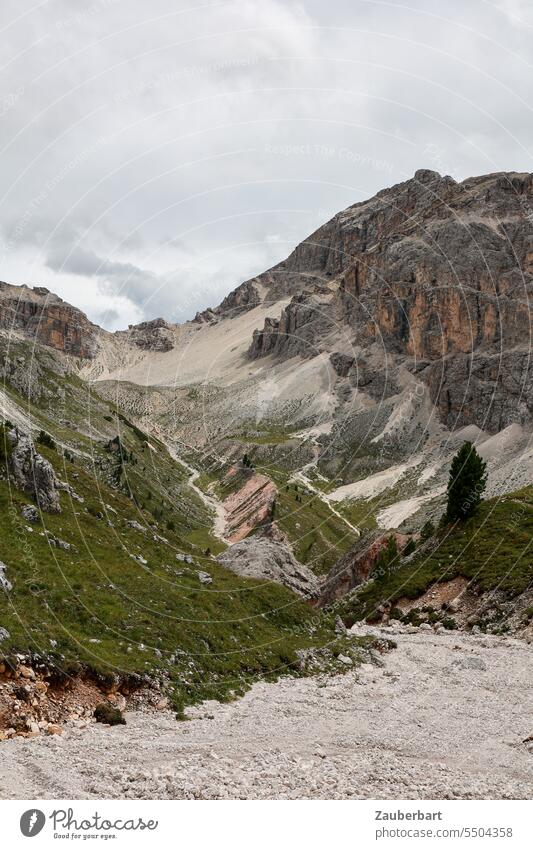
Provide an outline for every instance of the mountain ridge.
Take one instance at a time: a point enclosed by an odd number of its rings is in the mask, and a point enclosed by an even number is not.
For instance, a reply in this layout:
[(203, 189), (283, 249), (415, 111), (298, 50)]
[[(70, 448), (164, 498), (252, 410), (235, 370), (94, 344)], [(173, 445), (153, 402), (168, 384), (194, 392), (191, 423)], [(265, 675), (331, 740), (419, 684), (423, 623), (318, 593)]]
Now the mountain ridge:
[[(0, 327), (22, 333), (81, 360), (102, 360), (102, 350), (117, 343), (145, 352), (172, 352), (188, 329), (233, 319), (261, 308), (268, 310), (261, 326), (254, 328), (249, 341), (248, 358), (314, 356), (324, 350), (335, 355), (335, 334), (345, 337), (344, 349), (380, 347), (384, 356), (400, 354), (429, 387), (432, 402), (449, 427), (473, 424), (495, 431), (515, 421), (530, 421), (533, 408), (533, 395), (528, 388), (531, 327), (529, 307), (533, 284), (533, 238), (528, 217), (533, 206), (533, 175), (503, 171), (458, 182), (423, 168), (411, 178), (341, 211), (293, 249), (286, 259), (232, 290), (218, 306), (198, 313), (192, 321), (179, 326), (159, 317), (111, 334), (95, 325), (80, 311), (40, 287), (13, 287), (3, 284), (0, 290)], [(493, 403), (484, 405), (482, 397), (495, 373), (493, 356), (500, 356)], [(462, 403), (470, 384), (478, 397)], [(515, 395), (510, 409), (505, 397)]]
[[(80, 312), (42, 288), (0, 286), (0, 329), (9, 336), (16, 293), (23, 308), (16, 312), (15, 333), (67, 354), (65, 368), (97, 387), (102, 396), (116, 401), (145, 428), (205, 458), (212, 454), (223, 477), (242, 450), (273, 464), (274, 479), (279, 462), (296, 472), (305, 464), (360, 497), (359, 481), (402, 466), (413, 453), (427, 458), (428, 476), (407, 491), (421, 505), (442, 491), (451, 434), (468, 433), (480, 444), (501, 433), (505, 449), (492, 456), (495, 495), (511, 457), (508, 434), (513, 433), (517, 455), (526, 457), (522, 475), (509, 486), (526, 484), (532, 460), (528, 446), (533, 412), (533, 384), (531, 380), (529, 300), (533, 284), (533, 247), (528, 209), (533, 200), (533, 175), (505, 171), (457, 181), (422, 168), (413, 176), (341, 211), (302, 242), (279, 264), (235, 288), (219, 305), (178, 326), (157, 318), (113, 333), (97, 328)], [(25, 386), (26, 372), (11, 358), (5, 368), (16, 385)], [(428, 471), (435, 463), (442, 470), (433, 478)], [(321, 493), (322, 502), (334, 507), (329, 495)]]

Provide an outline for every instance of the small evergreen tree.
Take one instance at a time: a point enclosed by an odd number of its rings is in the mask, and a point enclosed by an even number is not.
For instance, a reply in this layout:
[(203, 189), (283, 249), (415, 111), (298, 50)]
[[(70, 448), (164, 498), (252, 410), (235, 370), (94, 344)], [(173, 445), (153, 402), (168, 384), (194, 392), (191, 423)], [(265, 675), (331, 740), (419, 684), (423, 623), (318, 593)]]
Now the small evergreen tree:
[(51, 435), (41, 429), (38, 436), (36, 441), (40, 444), (49, 448), (55, 451), (56, 444)]
[(447, 507), (445, 517), (447, 521), (464, 520), (473, 514), (481, 500), (481, 496), (485, 489), (487, 480), (486, 465), (478, 453), (474, 445), (469, 442), (465, 442), (453, 459), (452, 462), (447, 490)]
[(386, 544), (380, 551), (373, 572), (378, 580), (384, 580), (391, 574), (398, 561), (398, 549), (396, 539), (392, 534), (387, 540)]
[(404, 547), (402, 551), (402, 557), (406, 557), (413, 553), (416, 549), (416, 544), (413, 538), (411, 537)]
[(8, 427), (7, 423), (4, 425), (0, 425), (0, 465), (5, 465), (11, 453), (11, 446), (7, 437)]

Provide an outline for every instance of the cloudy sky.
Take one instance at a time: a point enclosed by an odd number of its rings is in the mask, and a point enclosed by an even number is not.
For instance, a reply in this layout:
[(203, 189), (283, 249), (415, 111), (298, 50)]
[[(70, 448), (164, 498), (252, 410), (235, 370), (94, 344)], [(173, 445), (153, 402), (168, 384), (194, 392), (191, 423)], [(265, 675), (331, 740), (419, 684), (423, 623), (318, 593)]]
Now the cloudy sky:
[(0, 280), (46, 285), (111, 330), (160, 315), (181, 322), (208, 305), (216, 305), (230, 289), (285, 257), (294, 245), (339, 210), (427, 167), (462, 179), (473, 174), (505, 170), (533, 171), (532, 101), (533, 5), (530, 0), (450, 0), (446, 3), (429, 0), (237, 0), (214, 3), (191, 0), (2, 0), (0, 15), (2, 41), (0, 99), (1, 155)]

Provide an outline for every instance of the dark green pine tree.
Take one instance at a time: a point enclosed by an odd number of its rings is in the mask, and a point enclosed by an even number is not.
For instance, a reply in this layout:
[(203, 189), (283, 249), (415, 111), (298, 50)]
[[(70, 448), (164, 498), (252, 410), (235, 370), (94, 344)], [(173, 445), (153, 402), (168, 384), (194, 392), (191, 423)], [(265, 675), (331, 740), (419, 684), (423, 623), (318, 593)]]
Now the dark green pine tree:
[(486, 464), (478, 453), (474, 445), (469, 442), (465, 442), (453, 459), (451, 466), (449, 480), (447, 488), (447, 507), (445, 517), (447, 521), (464, 520), (473, 514), (479, 503), (487, 483)]
[(398, 563), (398, 556), (399, 554), (396, 539), (392, 534), (387, 540), (386, 545), (382, 547), (371, 575), (377, 580), (385, 580), (391, 575)]

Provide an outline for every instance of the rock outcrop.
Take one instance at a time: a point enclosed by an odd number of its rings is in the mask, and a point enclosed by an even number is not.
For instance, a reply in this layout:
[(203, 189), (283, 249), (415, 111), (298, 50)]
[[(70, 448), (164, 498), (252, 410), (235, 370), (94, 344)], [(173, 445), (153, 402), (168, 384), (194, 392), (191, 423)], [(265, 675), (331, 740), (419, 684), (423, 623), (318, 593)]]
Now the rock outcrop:
[(26, 286), (15, 287), (5, 283), (0, 283), (0, 330), (9, 333), (19, 333), (41, 344), (78, 358), (90, 359), (95, 356), (98, 343), (98, 328), (89, 321), (85, 314), (42, 287), (30, 288)]
[(256, 527), (266, 522), (270, 519), (272, 508), (277, 492), (277, 488), (270, 478), (265, 475), (249, 471), (247, 474), (247, 478), (241, 487), (226, 498), (223, 503), (226, 517), (226, 526), (225, 537), (232, 543), (241, 541)]
[(484, 430), (496, 432), (514, 423), (524, 425), (530, 423), (533, 413), (533, 394), (532, 363), (530, 351), (516, 349), (492, 354), (477, 351), (475, 355), (455, 355), (432, 363), (420, 374), (429, 386), (431, 398), (438, 410), (442, 421), (451, 429), (474, 423)]
[(303, 357), (313, 357), (322, 351), (322, 345), (330, 335), (335, 333), (335, 324), (331, 311), (331, 301), (306, 292), (294, 296), (282, 313), (279, 319), (266, 317), (263, 329), (254, 331), (253, 338), (248, 354), (250, 359), (256, 359), (270, 354), (287, 359), (299, 355)]
[(9, 446), (7, 461), (8, 472), (15, 485), (27, 494), (32, 496), (41, 510), (51, 513), (61, 513), (59, 492), (60, 484), (50, 463), (36, 451), (32, 441), (29, 436), (15, 428), (7, 432), (7, 439)]
[(250, 280), (243, 283), (223, 299), (217, 311), (219, 314), (232, 316), (253, 308), (261, 303), (261, 296), (254, 280)]
[(213, 308), (209, 308), (201, 312), (197, 312), (194, 321), (197, 323), (211, 323), (216, 321), (220, 318), (232, 318), (257, 306), (261, 303), (260, 285), (258, 288), (255, 278), (243, 283), (225, 297), (218, 307)]
[(137, 325), (130, 325), (127, 334), (128, 340), (134, 345), (142, 350), (161, 352), (167, 352), (172, 350), (175, 346), (175, 334), (172, 325), (162, 318), (157, 318), (153, 320), (144, 322)]
[(330, 356), (330, 361), (333, 368), (339, 377), (347, 377), (355, 363), (355, 357), (337, 352), (333, 352)]
[(371, 578), (373, 570), (381, 552), (386, 546), (390, 537), (394, 536), (399, 550), (403, 547), (408, 539), (407, 536), (393, 531), (385, 534), (381, 531), (375, 531), (361, 539), (335, 563), (327, 576), (320, 589), (319, 605), (324, 608)]
[(254, 535), (232, 546), (217, 557), (219, 563), (241, 576), (282, 584), (297, 593), (311, 599), (316, 597), (318, 589), (318, 581), (316, 577), (309, 569), (298, 562), (294, 557), (288, 545), (281, 540), (269, 538), (265, 535)]

